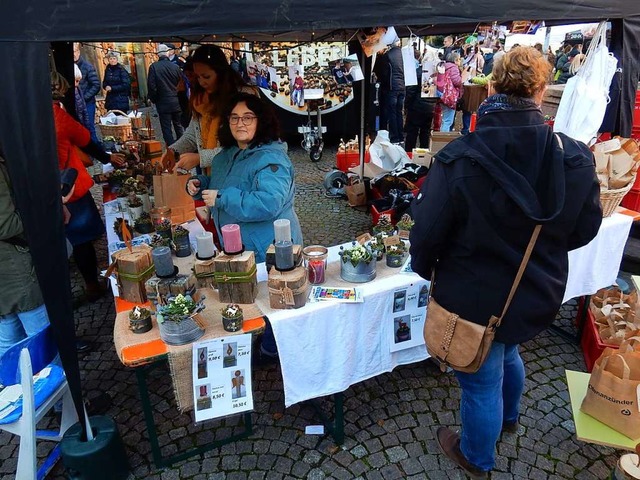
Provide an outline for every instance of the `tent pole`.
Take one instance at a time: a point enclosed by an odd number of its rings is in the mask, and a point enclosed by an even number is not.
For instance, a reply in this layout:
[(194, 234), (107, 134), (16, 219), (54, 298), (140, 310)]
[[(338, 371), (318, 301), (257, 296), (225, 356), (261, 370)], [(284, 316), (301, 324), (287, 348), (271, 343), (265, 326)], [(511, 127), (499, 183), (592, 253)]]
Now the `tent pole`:
[[(364, 164), (365, 148), (366, 144), (365, 139), (365, 89), (367, 85), (367, 80), (368, 76), (365, 76), (361, 82), (361, 95), (360, 102), (361, 100), (360, 117), (360, 129), (359, 156), (360, 168), (359, 170), (360, 178), (364, 178)], [(360, 62), (361, 70), (365, 69), (365, 55), (363, 50), (360, 57)]]

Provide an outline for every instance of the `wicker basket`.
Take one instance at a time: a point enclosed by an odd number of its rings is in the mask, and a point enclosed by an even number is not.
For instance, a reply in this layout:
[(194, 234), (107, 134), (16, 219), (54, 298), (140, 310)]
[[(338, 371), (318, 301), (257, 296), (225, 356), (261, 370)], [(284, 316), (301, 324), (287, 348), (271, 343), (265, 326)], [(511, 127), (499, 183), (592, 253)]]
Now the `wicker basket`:
[[(98, 124), (101, 132), (102, 138), (109, 136), (113, 136), (116, 140), (124, 142), (133, 138), (133, 132), (131, 123), (124, 125), (106, 125)], [(119, 110), (111, 110), (106, 114), (113, 113), (117, 115), (127, 116), (127, 114)]]
[(635, 180), (635, 175), (634, 177), (625, 188), (609, 190), (600, 190), (600, 199), (603, 213), (603, 217), (608, 217), (612, 215), (623, 199), (626, 194), (630, 191), (634, 184)]

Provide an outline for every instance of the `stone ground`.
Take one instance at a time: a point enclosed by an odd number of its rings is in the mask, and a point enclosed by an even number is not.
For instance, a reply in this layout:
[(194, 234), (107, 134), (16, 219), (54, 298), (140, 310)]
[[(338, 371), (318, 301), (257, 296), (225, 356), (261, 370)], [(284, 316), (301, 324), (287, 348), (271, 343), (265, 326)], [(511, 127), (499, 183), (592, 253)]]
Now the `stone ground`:
[[(115, 419), (127, 449), (131, 468), (130, 479), (192, 479), (196, 480), (307, 479), (464, 479), (464, 474), (439, 452), (434, 435), (439, 424), (460, 427), (458, 408), (460, 392), (453, 374), (440, 372), (429, 361), (398, 367), (393, 371), (353, 386), (345, 392), (345, 444), (337, 447), (330, 436), (305, 435), (304, 426), (320, 422), (310, 404), (297, 404), (285, 410), (282, 380), (279, 368), (274, 365), (254, 371), (254, 433), (250, 438), (227, 445), (165, 469), (157, 469), (153, 465), (134, 372), (120, 364), (113, 347), (112, 332), (115, 314), (113, 298), (108, 296), (93, 304), (80, 305), (75, 311), (77, 334), (95, 345), (93, 351), (79, 357), (85, 394), (90, 398), (102, 391), (108, 392), (114, 400), (106, 414)], [(619, 453), (612, 449), (576, 441), (565, 377), (565, 369), (586, 371), (580, 347), (553, 332), (546, 332), (520, 347), (527, 371), (527, 381), (522, 407), (521, 426), (517, 434), (505, 434), (497, 445), (498, 457), (492, 479), (607, 479)], [(319, 164), (311, 164), (305, 152), (297, 151), (291, 155), (297, 170), (296, 209), (299, 213), (306, 242), (336, 245), (370, 228), (369, 214), (349, 208), (345, 200), (325, 198), (321, 184), (325, 173), (333, 165), (335, 152), (327, 152)], [(150, 375), (150, 391), (163, 452), (167, 454), (194, 444), (225, 436), (239, 425), (239, 417), (195, 425), (191, 414), (180, 414), (175, 406), (168, 367), (163, 365)], [(18, 453), (18, 439), (0, 432), (0, 478), (14, 478)], [(572, 320), (576, 313), (575, 302), (562, 306), (556, 323), (575, 334)], [(81, 299), (83, 288), (76, 267), (72, 266), (74, 298)], [(97, 243), (101, 264), (106, 265), (106, 243), (104, 239)], [(60, 461), (48, 478), (55, 479), (66, 478)], [(43, 456), (51, 447), (51, 443), (41, 442), (38, 450)], [(322, 404), (327, 411), (331, 406), (330, 399), (323, 399)], [(52, 416), (45, 419), (45, 423), (56, 424)]]

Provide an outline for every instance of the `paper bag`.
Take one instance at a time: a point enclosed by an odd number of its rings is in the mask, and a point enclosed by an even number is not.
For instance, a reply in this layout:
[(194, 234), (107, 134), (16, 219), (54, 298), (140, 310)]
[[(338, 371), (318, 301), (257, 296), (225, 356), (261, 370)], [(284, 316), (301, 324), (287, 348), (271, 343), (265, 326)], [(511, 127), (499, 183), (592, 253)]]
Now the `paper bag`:
[(606, 153), (595, 151), (594, 150), (594, 154), (596, 166), (596, 172), (599, 183), (601, 188), (608, 189), (609, 187), (610, 168), (609, 155)]
[(640, 352), (618, 354), (612, 349), (608, 349), (595, 363), (590, 379), (586, 395), (581, 406), (582, 411), (630, 438), (634, 440), (640, 439), (640, 408), (639, 404), (640, 372)]
[(367, 201), (364, 181), (363, 183), (360, 178), (357, 177), (347, 185), (346, 184), (345, 190), (347, 195), (348, 201), (349, 206), (353, 207), (366, 205)]
[(190, 177), (189, 175), (180, 175), (165, 173), (161, 175), (154, 175), (153, 180), (155, 204), (156, 207), (167, 207), (171, 208), (171, 216), (173, 224), (183, 223), (195, 218), (195, 207), (193, 198), (186, 192), (186, 184)]

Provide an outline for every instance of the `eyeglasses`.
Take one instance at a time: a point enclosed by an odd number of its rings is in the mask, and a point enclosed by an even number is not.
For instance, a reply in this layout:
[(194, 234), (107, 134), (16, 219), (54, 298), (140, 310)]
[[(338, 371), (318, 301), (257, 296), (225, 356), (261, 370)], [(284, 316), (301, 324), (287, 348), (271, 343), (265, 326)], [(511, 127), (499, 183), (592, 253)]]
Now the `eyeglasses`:
[(241, 121), (244, 126), (248, 126), (252, 124), (257, 117), (254, 115), (249, 115), (241, 116), (243, 117), (233, 115), (229, 117), (229, 121), (230, 125), (237, 125)]

